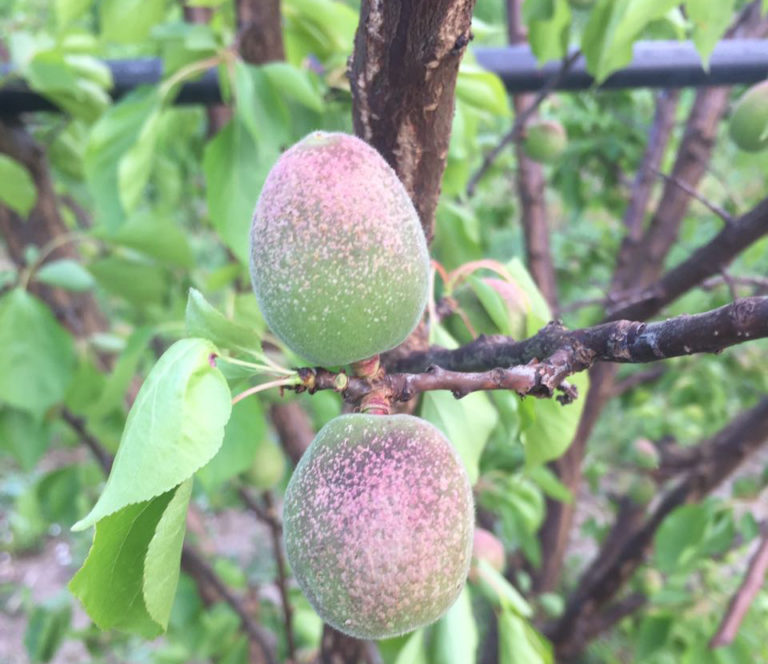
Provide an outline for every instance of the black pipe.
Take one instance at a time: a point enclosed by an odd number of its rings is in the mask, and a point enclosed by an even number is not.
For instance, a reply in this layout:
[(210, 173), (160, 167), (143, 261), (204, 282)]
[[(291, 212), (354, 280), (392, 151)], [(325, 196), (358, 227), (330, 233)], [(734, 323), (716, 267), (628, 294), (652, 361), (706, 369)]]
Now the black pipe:
[[(667, 88), (751, 84), (768, 78), (768, 40), (726, 40), (717, 44), (710, 60), (709, 71), (705, 70), (691, 42), (648, 41), (635, 43), (632, 63), (611, 75), (598, 89), (640, 88), (644, 87)], [(499, 48), (474, 48), (474, 53), (480, 65), (499, 75), (510, 93), (537, 91), (561, 68), (558, 62), (550, 62), (540, 68), (527, 45)], [(157, 84), (162, 78), (162, 60), (150, 59), (106, 61), (115, 83), (110, 93), (116, 100), (142, 84)], [(0, 88), (0, 116), (40, 110), (58, 110), (51, 102), (31, 90), (22, 82), (15, 81)], [(221, 101), (216, 69), (212, 69), (196, 80), (183, 85), (176, 100), (178, 104), (215, 104)], [(585, 90), (594, 86), (594, 79), (587, 73), (584, 58), (579, 57), (554, 88), (561, 90)], [(8, 73), (8, 67), (0, 68), (0, 76)]]

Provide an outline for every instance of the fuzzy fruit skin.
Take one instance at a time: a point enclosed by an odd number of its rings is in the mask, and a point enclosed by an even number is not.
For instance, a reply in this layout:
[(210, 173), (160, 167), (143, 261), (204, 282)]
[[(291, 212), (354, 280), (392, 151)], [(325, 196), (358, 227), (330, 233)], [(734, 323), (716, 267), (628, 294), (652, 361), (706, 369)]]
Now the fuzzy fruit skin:
[(525, 152), (529, 158), (540, 163), (549, 164), (555, 163), (567, 146), (567, 135), (562, 125), (556, 121), (546, 120), (530, 124), (526, 130), (526, 135), (523, 146)]
[(356, 137), (340, 133), (313, 132), (284, 153), (269, 172), (257, 204), (251, 228), (251, 277), (256, 296), (268, 325), (292, 350), (313, 363), (325, 366), (342, 365), (365, 359), (399, 345), (415, 329), (427, 302), (429, 274), (429, 257), (426, 242), (415, 208), (394, 171), (374, 149)]
[(729, 124), (729, 134), (734, 143), (742, 150), (749, 152), (758, 152), (768, 148), (768, 136), (761, 138), (768, 127), (768, 81), (754, 86), (745, 92), (735, 106)]
[(336, 629), (357, 638), (380, 639), (402, 634), (435, 621), (454, 603), (464, 585), (471, 557), (474, 525), (474, 508), (471, 487), (461, 461), (441, 432), (428, 422), (409, 415), (382, 415), (352, 414), (336, 417), (320, 431), (299, 462), (287, 488), (284, 505), (284, 534), (287, 557), (301, 590), (321, 617)]

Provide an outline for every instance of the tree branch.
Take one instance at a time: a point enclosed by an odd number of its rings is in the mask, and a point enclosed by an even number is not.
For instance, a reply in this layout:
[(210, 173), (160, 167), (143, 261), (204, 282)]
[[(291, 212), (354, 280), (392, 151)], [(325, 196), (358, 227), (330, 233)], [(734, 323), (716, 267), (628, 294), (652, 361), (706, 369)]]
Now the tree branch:
[(705, 313), (679, 316), (658, 322), (646, 323), (623, 320), (602, 324), (594, 327), (571, 331), (558, 322), (550, 323), (531, 338), (518, 342), (503, 336), (482, 336), (469, 344), (454, 350), (433, 346), (428, 351), (413, 353), (388, 368), (393, 372), (424, 372), (432, 364), (450, 371), (470, 372), (525, 365), (534, 360), (550, 358), (558, 351), (574, 353), (577, 370), (583, 370), (596, 361), (620, 363), (643, 363), (702, 352), (718, 352), (729, 346), (751, 339), (768, 336), (768, 297), (749, 297)]
[(716, 633), (712, 638), (709, 645), (711, 649), (722, 647), (731, 644), (736, 637), (741, 624), (755, 597), (761, 588), (768, 572), (768, 530), (763, 534), (756, 551), (750, 562), (747, 572), (739, 588), (730, 601), (729, 606)]
[(711, 241), (695, 251), (684, 261), (669, 271), (656, 282), (645, 288), (635, 297), (630, 299), (625, 296), (607, 309), (607, 320), (622, 318), (642, 320), (653, 316), (665, 306), (708, 278), (722, 273), (729, 263), (748, 247), (764, 236), (768, 234), (768, 197), (759, 203), (751, 210), (723, 228)]
[(356, 134), (375, 147), (396, 171), (416, 207), (428, 242), (433, 237), (435, 214), (447, 155), (453, 117), (455, 84), (460, 61), (471, 38), (471, 16), (475, 0), (393, 0), (386, 2), (363, 0), (349, 73), (353, 102), (353, 120)]

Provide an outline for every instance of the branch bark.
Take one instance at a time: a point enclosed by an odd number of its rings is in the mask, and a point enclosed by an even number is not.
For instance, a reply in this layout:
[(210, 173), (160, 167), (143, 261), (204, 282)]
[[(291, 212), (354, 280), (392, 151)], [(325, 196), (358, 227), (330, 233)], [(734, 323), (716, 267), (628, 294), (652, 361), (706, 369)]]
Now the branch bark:
[(754, 598), (762, 587), (768, 572), (768, 531), (763, 534), (756, 551), (750, 562), (747, 572), (739, 588), (730, 601), (729, 606), (717, 631), (710, 642), (710, 648), (714, 649), (730, 645), (736, 637), (743, 620), (751, 605)]
[(363, 0), (354, 51), (349, 70), (353, 102), (354, 131), (379, 151), (398, 174), (416, 207), (428, 242), (432, 239), (441, 180), (445, 167), (453, 117), (455, 84), (460, 60), (471, 38), (471, 16), (475, 0), (391, 0), (387, 2)]

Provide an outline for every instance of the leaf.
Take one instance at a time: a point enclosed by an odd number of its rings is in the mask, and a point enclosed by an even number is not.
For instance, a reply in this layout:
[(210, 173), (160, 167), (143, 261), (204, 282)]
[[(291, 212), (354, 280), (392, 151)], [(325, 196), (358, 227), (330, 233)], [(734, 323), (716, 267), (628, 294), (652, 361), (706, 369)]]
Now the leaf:
[(24, 643), (30, 662), (34, 663), (51, 661), (65, 637), (71, 622), (72, 613), (69, 598), (60, 596), (43, 604), (35, 606), (29, 615), (26, 629), (24, 635)]
[(202, 294), (194, 288), (190, 288), (187, 303), (185, 318), (187, 334), (208, 339), (222, 348), (230, 350), (238, 350), (250, 353), (261, 353), (261, 345), (258, 333), (254, 330), (241, 325), (227, 318), (208, 303)]
[(540, 465), (526, 469), (526, 475), (532, 480), (550, 497), (561, 502), (570, 504), (573, 500), (573, 495), (566, 485), (562, 483), (552, 471), (546, 466)]
[(146, 41), (153, 26), (161, 22), (164, 16), (166, 4), (165, 0), (102, 0), (99, 6), (99, 21), (102, 37), (107, 41), (115, 42), (123, 44), (137, 43)]
[(159, 109), (154, 109), (146, 119), (143, 124), (134, 143), (121, 158), (118, 164), (117, 172), (118, 192), (123, 209), (129, 214), (138, 206), (145, 187), (151, 174), (157, 139), (160, 131), (162, 114)]
[(567, 0), (549, 0), (545, 4), (552, 5), (552, 10), (545, 16), (527, 21), (529, 28), (529, 42), (533, 53), (540, 63), (561, 59), (566, 56), (569, 44), (569, 35), (572, 14)]
[(554, 399), (535, 399), (530, 402), (533, 419), (523, 430), (523, 437), (525, 448), (526, 465), (530, 467), (539, 465), (561, 456), (569, 447), (576, 432), (584, 404), (589, 382), (588, 373), (582, 372), (569, 377), (568, 381), (578, 389), (579, 398), (574, 402), (563, 406)]
[(312, 84), (309, 72), (286, 62), (273, 62), (260, 66), (262, 70), (274, 89), (312, 110), (322, 112), (324, 108), (324, 101)]
[(427, 660), (424, 639), (424, 630), (421, 629), (414, 632), (408, 639), (398, 654), (394, 664), (427, 664)]
[(147, 501), (125, 507), (97, 522), (92, 548), (84, 564), (68, 585), (72, 593), (79, 598), (92, 620), (102, 629), (117, 628), (140, 635), (148, 639), (156, 637), (166, 629), (177, 584), (187, 508), (191, 492), (192, 481), (186, 481), (179, 486)]
[(95, 283), (93, 276), (77, 261), (70, 259), (60, 259), (45, 263), (34, 274), (35, 281), (62, 288), (75, 292), (83, 292), (92, 289)]
[(473, 276), (468, 281), (480, 301), (481, 304), (493, 322), (500, 334), (511, 335), (511, 325), (509, 308), (503, 298), (498, 291), (481, 279)]
[(84, 158), (84, 169), (89, 190), (93, 198), (98, 220), (104, 224), (108, 230), (115, 231), (125, 220), (125, 212), (122, 206), (118, 189), (118, 166), (123, 155), (129, 151), (136, 141), (147, 119), (159, 108), (160, 98), (156, 87), (144, 87), (133, 91), (104, 113), (92, 128)]
[(159, 217), (153, 213), (141, 213), (131, 217), (114, 233), (110, 235), (105, 235), (105, 239), (122, 246), (134, 249), (165, 263), (181, 267), (193, 267), (193, 258), (188, 239), (188, 233), (179, 225), (169, 218)]
[(35, 205), (37, 198), (37, 190), (33, 179), (29, 172), (23, 165), (4, 154), (0, 154), (0, 201), (18, 213), (21, 217), (26, 217)]
[(656, 534), (654, 542), (654, 556), (660, 571), (665, 572), (673, 572), (680, 565), (690, 560), (699, 544), (703, 541), (710, 521), (710, 512), (707, 505), (699, 504), (682, 506), (676, 509), (663, 521)]
[(258, 147), (270, 154), (279, 155), (281, 147), (291, 143), (291, 134), (289, 129), (291, 122), (290, 114), (279, 87), (275, 89), (263, 67), (257, 67), (237, 60), (235, 64), (236, 117), (248, 131)]
[(114, 255), (91, 262), (88, 266), (89, 272), (93, 275), (100, 286), (110, 293), (123, 298), (137, 307), (143, 308), (149, 305), (160, 305), (165, 297), (168, 285), (165, 271), (158, 265), (143, 261), (129, 259)]
[(713, 3), (709, 0), (686, 0), (686, 9), (688, 18), (693, 24), (692, 40), (701, 57), (705, 69), (709, 70), (709, 59), (715, 46), (725, 33), (729, 26), (733, 16), (734, 8), (734, 0), (724, 0)]
[(556, 2), (553, 0), (525, 0), (522, 9), (524, 21), (528, 24), (532, 21), (537, 20), (549, 20), (554, 16)]
[(126, 345), (101, 389), (98, 398), (88, 410), (88, 417), (93, 418), (99, 418), (105, 416), (112, 410), (120, 406), (123, 402), (125, 395), (134, 376), (141, 357), (154, 333), (151, 328), (145, 327), (136, 329), (127, 340)]
[(472, 610), (469, 589), (465, 586), (455, 603), (451, 607), (433, 627), (429, 651), (429, 664), (473, 664), (476, 660), (476, 653), (478, 642), (478, 632)]
[(499, 645), (499, 664), (549, 664), (552, 660), (552, 656), (547, 650), (542, 640), (522, 618), (508, 610), (502, 610), (498, 619)]
[(660, 649), (663, 648), (673, 625), (673, 620), (671, 615), (661, 614), (663, 615), (649, 615), (644, 617), (640, 625), (635, 644), (635, 661), (642, 661)]
[(582, 36), (581, 44), (588, 70), (595, 78), (597, 83), (601, 83), (613, 72), (631, 62), (633, 43), (650, 22), (664, 17), (667, 12), (679, 4), (679, 0), (599, 0), (591, 12)]
[(168, 491), (190, 477), (213, 457), (221, 446), (225, 426), (231, 411), (231, 395), (225, 379), (219, 370), (211, 366), (208, 358), (218, 350), (210, 342), (200, 339), (184, 339), (173, 344), (158, 361), (142, 386), (131, 409), (111, 472), (101, 496), (91, 512), (74, 526), (73, 530), (82, 530), (128, 505), (148, 500)]
[(456, 83), (456, 94), (457, 98), (476, 109), (503, 117), (508, 117), (510, 113), (508, 96), (503, 84), (498, 76), (474, 64), (462, 63)]
[(64, 27), (81, 16), (92, 5), (92, 0), (55, 0), (55, 7), (57, 20), (59, 27)]
[(528, 617), (533, 616), (533, 610), (517, 589), (499, 572), (486, 560), (480, 558), (477, 562), (478, 577), (477, 586), (486, 598), (495, 606), (505, 611), (509, 611), (521, 616)]
[(197, 477), (208, 491), (216, 490), (228, 480), (246, 471), (250, 468), (259, 445), (273, 444), (267, 441), (267, 428), (264, 410), (259, 399), (249, 398), (240, 403), (233, 409), (231, 417), (225, 428), (222, 446), (209, 463), (198, 472)]
[(245, 266), (249, 261), (249, 229), (258, 194), (272, 164), (277, 157), (277, 153), (265, 156), (258, 151), (252, 137), (239, 120), (235, 119), (223, 129), (206, 145), (203, 161), (203, 167), (207, 184), (206, 191), (209, 213), (214, 227), (223, 241)]
[(10, 408), (0, 409), (0, 449), (6, 450), (16, 461), (21, 469), (25, 471), (31, 471), (48, 448), (51, 440), (50, 429), (46, 422), (38, 420), (26, 412)]
[(3, 349), (3, 369), (0, 373), (0, 401), (27, 412), (39, 419), (47, 409), (63, 400), (75, 369), (75, 353), (71, 336), (57, 321), (46, 305), (22, 289), (14, 289), (0, 297), (0, 345)]

